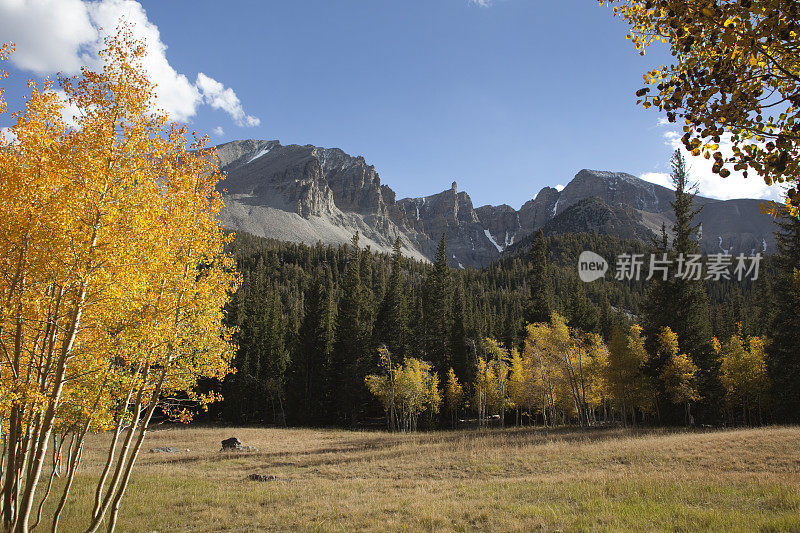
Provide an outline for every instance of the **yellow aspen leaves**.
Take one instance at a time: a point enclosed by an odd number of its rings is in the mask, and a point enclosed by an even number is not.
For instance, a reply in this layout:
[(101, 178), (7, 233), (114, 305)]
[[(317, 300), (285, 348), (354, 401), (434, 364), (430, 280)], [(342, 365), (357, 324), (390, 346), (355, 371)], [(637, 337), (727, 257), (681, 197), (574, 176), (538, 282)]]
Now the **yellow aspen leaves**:
[(657, 339), (657, 356), (663, 363), (660, 378), (664, 386), (664, 390), (672, 402), (676, 404), (687, 404), (700, 398), (696, 382), (696, 377), (699, 370), (687, 355), (679, 352), (678, 335), (669, 328), (664, 326)]
[[(658, 77), (651, 71), (644, 75), (645, 83), (657, 89), (651, 94), (638, 91), (639, 105), (666, 112), (671, 122), (678, 117), (685, 119), (687, 127), (681, 141), (694, 156), (702, 155), (691, 142), (697, 140), (707, 143), (726, 135), (733, 147), (740, 149), (721, 161), (714, 160), (712, 171), (723, 177), (730, 175), (730, 169), (756, 172), (768, 184), (798, 181), (800, 174), (800, 58), (798, 53), (797, 26), (800, 16), (800, 3), (777, 0), (718, 0), (712, 3), (705, 0), (667, 1), (659, 3), (660, 9), (653, 9), (653, 2), (644, 0), (603, 0), (599, 5), (612, 5), (612, 13), (626, 21), (632, 29), (627, 37), (641, 54), (655, 41), (667, 43), (674, 58), (674, 64), (658, 68)], [(778, 157), (771, 156), (762, 143), (781, 140)], [(780, 109), (778, 119), (764, 123), (761, 113), (765, 109)]]
[(769, 389), (769, 381), (766, 366), (765, 341), (759, 337), (744, 338), (740, 330), (726, 342), (722, 343), (715, 338), (713, 342), (714, 348), (718, 355), (720, 364), (720, 380), (726, 391), (726, 399), (730, 407), (734, 409), (741, 409), (747, 412), (760, 407)]
[[(101, 72), (84, 71), (80, 77), (58, 79), (67, 102), (57, 95), (51, 82), (29, 83), (30, 93), (11, 130), (15, 143), (0, 144), (0, 187), (7, 193), (0, 207), (0, 302), (0, 429), (20, 469), (2, 470), (2, 488), (19, 487), (19, 502), (3, 511), (5, 524), (27, 524), (47, 450), (55, 433), (70, 432), (82, 437), (88, 431), (139, 425), (143, 431), (157, 406), (185, 420), (187, 404), (172, 404), (164, 398), (180, 396), (201, 405), (213, 398), (198, 396), (193, 390), (200, 377), (220, 378), (227, 373), (234, 350), (229, 329), (223, 326), (224, 306), (239, 281), (231, 259), (222, 249), (229, 239), (214, 220), (223, 202), (215, 187), (221, 176), (203, 138), (187, 141), (186, 129), (169, 123), (166, 115), (155, 107), (153, 87), (141, 65), (145, 50), (124, 26), (108, 39), (100, 55), (105, 65)], [(76, 127), (69, 126), (63, 117), (66, 104), (78, 110)], [(12, 48), (0, 47), (0, 58), (6, 59)], [(36, 446), (22, 446), (20, 441), (31, 437)], [(121, 496), (125, 486), (121, 481), (113, 494)]]
[(389, 351), (381, 347), (380, 352), (384, 373), (380, 375), (368, 375), (365, 379), (365, 384), (369, 391), (381, 402), (390, 418), (395, 411), (399, 418), (400, 428), (405, 431), (416, 431), (419, 416), (426, 411), (430, 416), (436, 415), (439, 411), (442, 401), (437, 374), (432, 371), (432, 366), (428, 363), (412, 357), (408, 357), (399, 364), (392, 366)]

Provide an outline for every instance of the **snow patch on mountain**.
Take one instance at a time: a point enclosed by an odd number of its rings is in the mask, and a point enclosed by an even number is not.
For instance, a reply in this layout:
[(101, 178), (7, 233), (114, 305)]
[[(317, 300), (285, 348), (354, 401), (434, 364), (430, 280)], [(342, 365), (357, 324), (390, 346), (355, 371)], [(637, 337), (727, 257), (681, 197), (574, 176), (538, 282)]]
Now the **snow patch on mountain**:
[(266, 147), (261, 150), (246, 163), (249, 164), (270, 152), (271, 151), (271, 147)]
[(503, 248), (499, 245), (497, 243), (492, 236), (489, 230), (484, 228), (484, 232), (486, 236), (493, 245), (494, 245), (498, 252), (502, 252)]

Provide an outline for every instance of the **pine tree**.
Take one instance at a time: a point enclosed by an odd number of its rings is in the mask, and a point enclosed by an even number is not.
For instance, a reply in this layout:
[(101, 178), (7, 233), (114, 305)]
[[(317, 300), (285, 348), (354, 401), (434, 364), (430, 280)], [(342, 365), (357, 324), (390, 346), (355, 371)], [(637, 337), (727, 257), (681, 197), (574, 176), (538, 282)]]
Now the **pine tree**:
[(528, 297), (525, 310), (525, 319), (527, 323), (548, 322), (554, 309), (552, 280), (547, 255), (547, 241), (541, 228), (534, 240), (530, 253), (530, 273), (528, 277)]
[(571, 281), (568, 302), (566, 312), (570, 327), (577, 328), (585, 332), (597, 332), (600, 327), (600, 320), (599, 313), (596, 307), (587, 297), (583, 282), (576, 278)]
[[(710, 314), (708, 298), (701, 280), (691, 279), (687, 276), (678, 277), (673, 275), (666, 281), (655, 281), (655, 285), (648, 293), (644, 324), (648, 341), (648, 350), (653, 354), (654, 340), (663, 327), (669, 327), (679, 338), (680, 352), (686, 353), (699, 369), (698, 378), (699, 386), (703, 393), (700, 416), (713, 421), (718, 411), (722, 393), (716, 376), (718, 365), (711, 342), (712, 337), (709, 319)], [(688, 259), (690, 255), (700, 254), (698, 239), (699, 224), (694, 221), (701, 210), (693, 207), (698, 185), (690, 183), (685, 159), (680, 151), (676, 151), (671, 159), (673, 184), (675, 188), (675, 200), (671, 203), (676, 221), (673, 227), (674, 238), (672, 248), (672, 257)], [(649, 362), (647, 370), (651, 377), (659, 376), (667, 360), (663, 357), (657, 357)], [(658, 409), (665, 420), (676, 422), (683, 419), (682, 410), (666, 409)], [(662, 232), (659, 254), (667, 249), (666, 232)]]
[(253, 336), (248, 338), (246, 342), (250, 352), (250, 366), (256, 378), (265, 386), (271, 409), (271, 418), (273, 422), (282, 423), (284, 417), (282, 405), (286, 372), (289, 361), (289, 354), (285, 345), (285, 318), (282, 312), (280, 293), (273, 287), (267, 286), (265, 290), (265, 296), (251, 317), (255, 331)]
[[(701, 281), (681, 278), (675, 278), (670, 295), (674, 303), (674, 312), (670, 324), (666, 324), (678, 335), (680, 351), (687, 354), (700, 370), (698, 379), (703, 395), (706, 419), (713, 416), (721, 396), (721, 391), (717, 377), (718, 365), (711, 342), (712, 337), (709, 320), (709, 301)], [(672, 205), (676, 217), (674, 251), (677, 256), (700, 253), (697, 238), (699, 226), (693, 221), (701, 209), (693, 209), (697, 189), (696, 185), (690, 185), (685, 160), (680, 152), (676, 151), (673, 160), (673, 181), (676, 189), (675, 200)]]
[[(660, 339), (661, 333), (665, 328), (672, 331), (670, 325), (676, 312), (675, 301), (672, 296), (672, 292), (675, 280), (669, 277), (665, 280), (657, 274), (647, 282), (643, 314), (641, 323), (645, 340), (645, 346), (650, 356), (645, 366), (645, 372), (654, 383), (664, 384), (660, 380), (666, 366), (671, 362), (667, 353), (660, 349)], [(660, 422), (667, 421), (677, 424), (680, 416), (676, 408), (680, 403), (673, 402), (669, 393), (664, 386), (658, 386), (655, 391), (656, 408)], [(661, 260), (666, 253), (668, 259), (674, 261), (676, 255), (669, 246), (666, 224), (662, 223), (661, 233), (658, 238), (653, 239), (654, 249), (653, 253)], [(694, 241), (688, 240), (690, 246)], [(676, 239), (673, 244), (678, 244)]]
[(779, 221), (780, 230), (776, 235), (778, 250), (776, 261), (778, 276), (775, 288), (773, 305), (775, 314), (771, 324), (771, 343), (768, 347), (768, 367), (772, 385), (773, 395), (776, 401), (775, 411), (779, 420), (796, 423), (800, 420), (800, 333), (800, 278), (797, 273), (800, 263), (800, 222), (796, 217), (787, 216)]
[(362, 322), (366, 314), (363, 309), (364, 303), (363, 286), (361, 276), (362, 270), (361, 265), (362, 251), (359, 247), (359, 237), (357, 232), (353, 237), (344, 274), (342, 296), (339, 303), (337, 321), (335, 346), (331, 371), (334, 395), (334, 409), (340, 422), (355, 425), (360, 407), (362, 405), (364, 370), (367, 357), (363, 344), (365, 327)]
[(327, 387), (332, 354), (334, 345), (335, 316), (336, 310), (335, 306), (333, 285), (329, 269), (323, 274), (318, 271), (307, 292), (304, 304), (304, 317), (300, 328), (299, 339), (293, 372), (293, 382), (290, 391), (296, 400), (295, 409), (300, 420), (322, 423), (326, 411), (328, 394)]
[(365, 358), (364, 363), (367, 367), (363, 371), (372, 371), (376, 369), (378, 364), (377, 345), (373, 339), (376, 314), (376, 295), (381, 289), (376, 282), (373, 266), (374, 260), (370, 247), (368, 245), (360, 255), (360, 318), (359, 322), (360, 326), (359, 337), (361, 352)]
[(391, 270), (384, 298), (378, 315), (376, 327), (378, 344), (384, 344), (396, 358), (401, 359), (409, 353), (409, 342), (408, 305), (401, 247), (401, 240), (397, 238), (394, 244), (391, 262)]
[(465, 293), (463, 279), (459, 277), (454, 281), (455, 289), (453, 295), (451, 340), (452, 368), (455, 372), (456, 376), (463, 382), (471, 382), (474, 363), (471, 359), (471, 353), (467, 330), (467, 308), (465, 300)]
[(409, 298), (410, 304), (410, 309), (409, 326), (411, 331), (414, 332), (409, 342), (409, 349), (412, 353), (421, 354), (426, 354), (426, 335), (427, 331), (425, 319), (426, 319), (424, 303), (425, 299), (423, 295), (424, 291), (424, 287), (417, 287)]
[[(652, 279), (648, 280), (642, 325), (647, 340), (646, 345), (650, 353), (656, 353), (657, 338), (665, 324), (669, 322), (673, 312), (672, 306), (673, 300), (670, 293), (673, 280), (669, 278), (665, 280), (656, 274)], [(653, 240), (655, 247), (654, 253), (658, 255), (659, 260), (666, 253), (668, 258), (674, 261), (675, 255), (669, 246), (666, 224), (662, 223), (660, 237)], [(654, 359), (651, 363), (652, 368), (647, 369), (653, 376), (657, 376), (665, 362)]]
[(451, 273), (447, 263), (447, 255), (446, 232), (440, 239), (433, 267), (426, 280), (423, 295), (423, 305), (425, 333), (425, 350), (427, 359), (432, 363), (435, 371), (440, 375), (445, 375), (447, 371), (452, 365), (450, 345), (451, 331)]
[(251, 416), (263, 420), (271, 419), (273, 422), (282, 423), (284, 419), (283, 403), (285, 391), (286, 372), (290, 361), (290, 352), (286, 345), (287, 320), (283, 313), (281, 298), (278, 289), (272, 286), (262, 270), (254, 276), (250, 295), (243, 304), (239, 319), (241, 326), (236, 338), (239, 349), (236, 361), (236, 367), (242, 374), (239, 385), (246, 385), (248, 376), (257, 380), (263, 390), (270, 408), (265, 405), (251, 407)]

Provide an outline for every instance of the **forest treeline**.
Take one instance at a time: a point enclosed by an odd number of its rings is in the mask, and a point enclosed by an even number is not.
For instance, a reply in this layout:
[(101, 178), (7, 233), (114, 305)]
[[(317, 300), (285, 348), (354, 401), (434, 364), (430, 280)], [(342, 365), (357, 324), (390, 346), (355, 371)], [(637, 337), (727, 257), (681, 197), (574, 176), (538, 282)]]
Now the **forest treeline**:
[[(231, 248), (244, 281), (230, 303), (228, 321), (237, 327), (236, 373), (211, 386), (223, 394), (224, 401), (211, 407), (208, 417), (234, 423), (355, 426), (384, 419), (391, 428), (450, 427), (455, 419), (487, 420), (588, 424), (601, 422), (683, 424), (751, 424), (797, 420), (797, 305), (800, 292), (793, 268), (800, 260), (800, 222), (789, 218), (778, 238), (780, 253), (762, 261), (758, 279), (703, 281), (675, 279), (580, 282), (576, 266), (581, 251), (591, 250), (612, 262), (623, 253), (697, 253), (692, 191), (684, 176), (676, 191), (674, 239), (656, 239), (651, 245), (597, 234), (536, 235), (485, 269), (453, 269), (447, 266), (446, 238), (443, 234), (433, 265), (403, 257), (398, 242), (392, 255), (378, 253), (360, 245), (356, 234), (351, 244), (339, 246), (294, 244), (238, 234)], [(406, 386), (413, 401), (396, 394), (399, 384)]]

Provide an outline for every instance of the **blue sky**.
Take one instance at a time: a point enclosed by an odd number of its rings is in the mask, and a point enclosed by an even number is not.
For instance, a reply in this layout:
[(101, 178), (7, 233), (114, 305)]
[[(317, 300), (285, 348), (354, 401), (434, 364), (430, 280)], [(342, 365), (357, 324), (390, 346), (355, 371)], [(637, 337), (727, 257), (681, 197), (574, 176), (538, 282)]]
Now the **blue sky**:
[[(81, 63), (92, 64), (99, 26), (108, 27), (121, 13), (135, 21), (153, 47), (153, 74), (165, 92), (164, 104), (176, 119), (190, 123), (190, 128), (209, 135), (212, 144), (245, 138), (278, 139), (282, 142), (338, 147), (353, 155), (364, 155), (400, 197), (426, 195), (448, 188), (453, 179), (470, 194), (475, 205), (507, 203), (517, 208), (546, 185), (566, 184), (581, 168), (625, 171), (663, 184), (676, 137), (673, 129), (659, 122), (659, 113), (635, 106), (635, 91), (641, 87), (643, 72), (670, 59), (665, 50), (653, 50), (641, 58), (625, 38), (626, 26), (593, 0), (498, 0), (484, 5), (468, 0), (305, 0), (208, 2), (204, 1), (64, 0), (0, 0), (0, 40), (19, 43), (5, 84), (12, 109), (21, 99), (26, 78), (73, 70)], [(776, 195), (755, 179), (723, 181), (710, 173), (708, 161), (696, 159), (691, 162), (703, 193), (720, 198)], [(10, 125), (8, 116), (0, 118), (0, 126)]]

